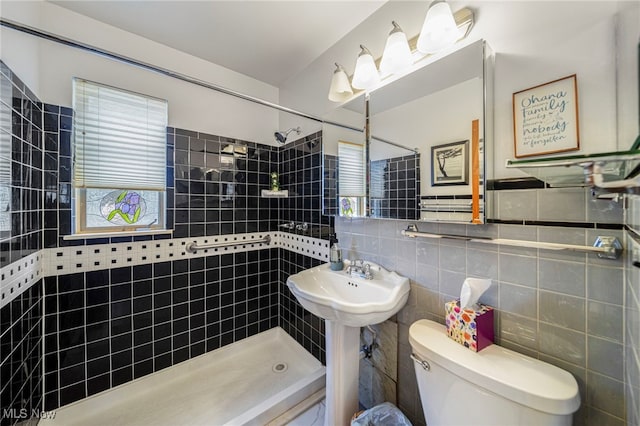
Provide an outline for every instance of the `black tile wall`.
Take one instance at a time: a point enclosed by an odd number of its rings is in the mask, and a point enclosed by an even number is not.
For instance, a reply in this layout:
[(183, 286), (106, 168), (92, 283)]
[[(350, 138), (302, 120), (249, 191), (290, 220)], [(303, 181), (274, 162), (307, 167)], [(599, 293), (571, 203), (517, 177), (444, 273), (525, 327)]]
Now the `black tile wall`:
[(325, 342), (325, 321), (305, 310), (290, 291), (286, 284), (287, 278), (291, 275), (306, 269), (322, 264), (322, 261), (280, 248), (279, 258), (280, 256), (279, 282), (281, 295), (279, 308), (280, 312), (280, 326), (311, 354), (324, 364), (326, 363)]
[[(308, 225), (308, 229), (279, 230), (317, 238), (328, 239), (334, 228), (334, 217), (323, 213), (323, 179), (327, 179), (323, 172), (322, 133), (318, 132), (290, 143), (281, 148), (279, 155), (280, 182), (282, 189), (289, 189), (289, 197), (280, 200), (280, 223), (294, 222), (298, 225), (304, 223)], [(280, 248), (279, 280), (280, 294), (279, 308), (280, 326), (310, 353), (324, 364), (326, 360), (325, 351), (325, 325), (323, 320), (305, 310), (291, 293), (286, 284), (288, 276), (308, 268), (319, 265), (324, 262)]]
[(279, 153), (279, 170), (281, 188), (289, 190), (289, 198), (280, 199), (280, 223), (292, 222), (309, 225), (306, 230), (298, 230), (298, 233), (311, 237), (327, 239), (332, 232), (334, 224), (334, 217), (323, 215), (323, 179), (322, 164), (323, 160), (322, 151), (322, 132), (317, 132), (308, 136), (301, 138), (282, 147)]
[(415, 220), (418, 216), (418, 211), (420, 191), (420, 157), (418, 153), (412, 155), (375, 161), (371, 165), (371, 181), (379, 182), (380, 187), (376, 198), (372, 192), (370, 202), (370, 212), (372, 217)]
[(71, 203), (72, 195), (71, 183), (72, 153), (71, 143), (72, 137), (71, 131), (72, 113), (71, 108), (57, 106), (44, 103), (44, 157), (43, 186), (44, 190), (43, 215), (43, 240), (44, 248), (49, 248), (82, 243), (63, 241), (62, 236), (71, 234), (72, 226), (72, 207)]
[(269, 174), (277, 165), (279, 148), (212, 135), (176, 129), (174, 134), (175, 142), (175, 237), (191, 237), (265, 231), (277, 229), (278, 215), (278, 203), (276, 199), (261, 198), (261, 189), (269, 188)]
[[(42, 193), (42, 169), (43, 165), (42, 136), (42, 104), (31, 91), (7, 65), (0, 61), (0, 267), (4, 267), (41, 249)], [(41, 281), (38, 281), (0, 310), (0, 409), (0, 425), (10, 425), (28, 421), (32, 414), (41, 407), (42, 399), (41, 385), (42, 375), (42, 302)]]
[(337, 187), (338, 165), (338, 157), (327, 153), (323, 158), (324, 163), (323, 168), (323, 214), (334, 217), (338, 215), (338, 200)]
[(43, 151), (42, 150), (42, 104), (16, 74), (0, 60), (0, 267), (8, 265), (40, 249), (40, 237)]
[(150, 264), (44, 278), (45, 295), (45, 409), (50, 410), (162, 369), (279, 325), (278, 248)]
[(0, 422), (2, 426), (15, 424), (26, 421), (42, 407), (42, 372), (43, 368), (42, 345), (42, 282), (39, 281), (0, 310)]

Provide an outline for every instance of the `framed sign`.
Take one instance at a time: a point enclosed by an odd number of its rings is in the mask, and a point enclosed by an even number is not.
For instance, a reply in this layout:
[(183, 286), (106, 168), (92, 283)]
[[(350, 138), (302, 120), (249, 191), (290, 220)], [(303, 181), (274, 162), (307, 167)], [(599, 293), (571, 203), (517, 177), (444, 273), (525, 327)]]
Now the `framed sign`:
[(457, 185), (468, 184), (468, 171), (469, 167), (468, 146), (468, 140), (463, 141), (433, 146), (431, 148), (432, 159), (431, 172), (431, 176), (432, 186)]
[(576, 74), (517, 92), (513, 94), (513, 109), (514, 131), (515, 157), (518, 158), (555, 153), (579, 149), (578, 103)]

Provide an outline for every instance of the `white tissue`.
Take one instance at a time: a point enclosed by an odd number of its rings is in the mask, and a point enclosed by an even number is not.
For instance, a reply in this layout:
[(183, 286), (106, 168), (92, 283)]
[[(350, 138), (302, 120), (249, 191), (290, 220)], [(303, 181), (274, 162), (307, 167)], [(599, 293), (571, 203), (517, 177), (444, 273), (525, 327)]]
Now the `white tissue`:
[(466, 278), (462, 286), (460, 296), (460, 304), (461, 308), (470, 308), (477, 304), (478, 300), (482, 295), (491, 285), (491, 279)]

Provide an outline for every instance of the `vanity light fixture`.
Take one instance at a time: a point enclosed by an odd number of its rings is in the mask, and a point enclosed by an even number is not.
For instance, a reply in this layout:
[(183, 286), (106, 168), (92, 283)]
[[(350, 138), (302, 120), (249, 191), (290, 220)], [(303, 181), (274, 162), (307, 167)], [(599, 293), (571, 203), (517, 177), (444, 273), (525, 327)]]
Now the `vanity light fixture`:
[(335, 62), (336, 68), (332, 77), (331, 84), (328, 99), (334, 102), (342, 102), (346, 100), (353, 95), (353, 91), (350, 83), (349, 78), (344, 68), (339, 64)]
[(373, 88), (380, 83), (380, 76), (376, 66), (375, 61), (371, 53), (364, 45), (360, 45), (361, 51), (358, 56), (352, 82), (353, 88), (368, 90)]
[(413, 63), (413, 59), (406, 35), (398, 24), (394, 21), (392, 21), (393, 28), (388, 37), (380, 64), (380, 73), (382, 78), (395, 73), (401, 73), (410, 67)]
[(432, 54), (452, 46), (462, 35), (459, 30), (449, 5), (445, 0), (434, 0), (428, 9), (422, 29), (417, 41), (417, 50), (426, 54)]
[[(451, 46), (468, 35), (475, 22), (473, 12), (467, 8), (463, 8), (452, 14), (449, 4), (444, 0), (433, 0), (427, 12), (421, 33), (408, 40), (402, 30), (396, 22), (392, 21), (394, 27), (389, 35), (382, 58), (374, 59), (368, 49), (360, 44), (361, 51), (358, 57), (350, 88), (348, 83), (349, 78), (343, 67), (337, 64), (337, 68), (334, 72), (329, 93), (329, 100), (336, 102), (344, 102), (352, 96), (354, 89), (372, 90), (378, 86), (382, 78), (395, 74), (401, 74), (414, 64), (429, 56)], [(406, 62), (406, 52), (404, 44), (408, 45), (409, 57), (407, 66)], [(380, 73), (376, 68), (376, 63), (380, 63)]]

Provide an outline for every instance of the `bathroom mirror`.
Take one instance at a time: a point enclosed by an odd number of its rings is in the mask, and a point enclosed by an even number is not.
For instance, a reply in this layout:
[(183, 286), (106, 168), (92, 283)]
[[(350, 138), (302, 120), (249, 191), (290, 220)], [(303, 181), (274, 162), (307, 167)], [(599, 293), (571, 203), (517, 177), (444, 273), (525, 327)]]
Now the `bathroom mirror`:
[(471, 223), (484, 223), (484, 200), (485, 154), (490, 145), (492, 131), (491, 104), (493, 56), (491, 50), (483, 40), (468, 45), (370, 93), (369, 103), (371, 192), (370, 203), (371, 217)]
[(323, 214), (333, 216), (365, 217), (367, 208), (367, 148), (365, 133), (366, 109), (365, 97), (362, 93), (324, 116), (323, 131)]

